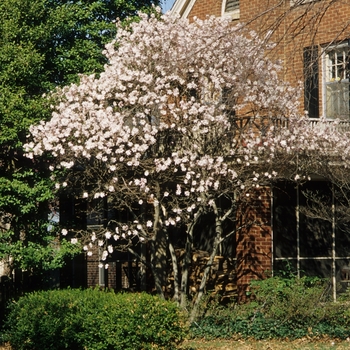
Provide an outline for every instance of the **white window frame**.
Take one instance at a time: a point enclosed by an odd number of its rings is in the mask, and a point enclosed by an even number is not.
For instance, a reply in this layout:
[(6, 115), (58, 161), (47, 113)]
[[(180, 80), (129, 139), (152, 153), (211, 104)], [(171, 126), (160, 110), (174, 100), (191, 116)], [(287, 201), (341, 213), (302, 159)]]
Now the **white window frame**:
[(221, 13), (222, 17), (227, 18), (229, 18), (235, 20), (240, 19), (240, 10), (239, 8), (232, 11), (227, 12), (226, 9), (226, 5), (229, 0), (223, 0), (222, 3), (222, 8)]
[[(348, 74), (349, 72), (346, 67), (347, 62), (345, 61), (346, 55), (349, 61), (350, 49), (348, 43), (344, 42), (337, 45), (330, 46), (324, 49), (322, 55), (322, 104), (323, 116), (328, 119), (334, 119), (338, 118), (342, 119), (346, 119), (350, 118), (350, 92), (349, 79)], [(344, 91), (344, 93), (349, 94), (348, 101), (349, 99), (348, 106), (343, 109), (347, 111), (343, 114), (335, 115), (330, 115), (330, 113), (327, 113), (327, 87), (331, 87), (339, 83), (344, 85), (342, 86), (348, 86), (347, 88), (348, 92)], [(329, 57), (331, 53), (339, 54), (341, 51), (342, 55), (342, 60), (336, 61), (337, 57), (336, 56), (332, 63)], [(338, 67), (342, 64), (344, 69), (342, 73), (341, 72), (342, 76), (338, 76), (339, 74), (338, 69), (333, 70), (329, 67)]]

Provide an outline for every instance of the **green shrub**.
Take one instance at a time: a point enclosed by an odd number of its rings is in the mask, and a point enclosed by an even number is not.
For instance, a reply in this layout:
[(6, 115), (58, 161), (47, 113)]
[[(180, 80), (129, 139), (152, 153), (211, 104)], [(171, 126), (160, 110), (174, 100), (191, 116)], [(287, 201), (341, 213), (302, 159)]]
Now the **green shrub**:
[(112, 292), (104, 292), (96, 289), (80, 290), (68, 289), (33, 293), (25, 296), (10, 305), (4, 329), (5, 339), (10, 342), (14, 350), (37, 350), (47, 349), (54, 350), (69, 349), (108, 350), (173, 349), (175, 344), (181, 342), (185, 334), (185, 330), (178, 309), (175, 304), (144, 293), (136, 294), (116, 294)]
[(273, 277), (265, 280), (251, 282), (251, 299), (249, 303), (240, 305), (236, 304), (225, 309), (220, 307), (215, 310), (211, 310), (191, 326), (191, 334), (195, 337), (216, 338), (249, 337), (257, 339), (280, 338), (288, 338), (293, 339), (308, 336), (325, 336), (344, 339), (350, 336), (350, 294), (346, 295), (339, 301), (335, 303), (329, 300), (329, 296), (324, 292), (328, 290), (327, 281), (316, 278), (290, 276), (286, 277)]
[(315, 322), (321, 319), (324, 315), (324, 309), (319, 307), (320, 303), (326, 302), (325, 290), (327, 286), (327, 281), (317, 278), (304, 277), (300, 278), (293, 276), (288, 278), (276, 276), (263, 280), (251, 281), (251, 293), (256, 305), (256, 309), (260, 311), (266, 319), (272, 319), (281, 322), (285, 322), (289, 321), (301, 324), (305, 322)]

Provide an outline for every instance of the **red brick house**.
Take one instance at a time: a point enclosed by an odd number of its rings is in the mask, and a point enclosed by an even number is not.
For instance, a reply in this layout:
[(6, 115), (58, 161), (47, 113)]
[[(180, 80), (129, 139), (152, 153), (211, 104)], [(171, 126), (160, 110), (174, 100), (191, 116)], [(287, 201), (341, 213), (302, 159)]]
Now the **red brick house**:
[[(337, 118), (341, 119), (343, 127), (348, 127), (350, 115), (349, 81), (350, 75), (350, 1), (307, 0), (176, 0), (171, 11), (190, 20), (195, 16), (202, 19), (209, 15), (229, 17), (233, 23), (242, 23), (277, 44), (271, 52), (271, 58), (283, 60), (283, 79), (295, 84), (299, 81), (303, 81), (304, 93), (303, 108), (308, 111), (311, 123), (317, 123), (320, 117), (325, 117), (331, 121)], [(284, 184), (277, 188), (269, 189), (254, 206), (255, 210), (263, 219), (265, 226), (251, 227), (248, 231), (237, 234), (235, 245), (236, 276), (239, 293), (243, 293), (248, 287), (249, 279), (263, 277), (265, 271), (283, 269), (286, 261), (300, 274), (304, 273), (329, 278), (335, 299), (337, 293), (348, 286), (350, 279), (350, 237), (347, 223), (340, 223), (336, 208), (338, 204), (330, 185), (324, 181), (311, 181), (304, 185)], [(329, 220), (308, 217), (301, 212), (300, 207), (306, 204), (305, 191), (322, 192), (329, 208)]]
[[(236, 284), (240, 298), (244, 297), (251, 279), (266, 277), (266, 271), (273, 271), (285, 269), (286, 263), (299, 274), (306, 274), (328, 278), (332, 287), (333, 298), (350, 283), (350, 226), (348, 221), (340, 220), (336, 210), (339, 203), (329, 182), (315, 179), (301, 186), (291, 183), (285, 183), (273, 188), (267, 188), (256, 194), (247, 208), (243, 208), (239, 215), (244, 219), (246, 215), (259, 216), (263, 225), (253, 226), (241, 231), (221, 248), (212, 275), (212, 282), (216, 283), (215, 288), (225, 280), (224, 292), (232, 291), (232, 284)], [(277, 44), (270, 54), (272, 59), (277, 59), (283, 62), (283, 79), (295, 84), (302, 80), (304, 89), (304, 97), (300, 107), (308, 111), (311, 123), (317, 123), (322, 116), (331, 121), (340, 117), (342, 127), (350, 127), (350, 95), (349, 86), (350, 64), (350, 1), (315, 0), (176, 0), (171, 11), (189, 19), (195, 17), (204, 18), (209, 15), (230, 17), (233, 23), (242, 23)], [(139, 273), (142, 267), (130, 253), (115, 253), (108, 262), (109, 268), (99, 267), (100, 259), (98, 252), (85, 258), (86, 262), (76, 261), (66, 272), (67, 278), (80, 277), (78, 284), (93, 286), (99, 285), (117, 289), (143, 289), (152, 288), (152, 278), (145, 273)], [(329, 215), (327, 219), (307, 216), (301, 209), (307, 203), (306, 190), (316, 193), (322, 193)], [(103, 224), (109, 211), (104, 207), (102, 216), (85, 218), (88, 230)], [(197, 256), (192, 260), (200, 265), (205, 261), (206, 242), (201, 242), (199, 238), (195, 245)], [(87, 269), (75, 270), (86, 263)], [(140, 275), (148, 277), (146, 281), (140, 279)], [(71, 212), (72, 217), (76, 217), (76, 212)]]

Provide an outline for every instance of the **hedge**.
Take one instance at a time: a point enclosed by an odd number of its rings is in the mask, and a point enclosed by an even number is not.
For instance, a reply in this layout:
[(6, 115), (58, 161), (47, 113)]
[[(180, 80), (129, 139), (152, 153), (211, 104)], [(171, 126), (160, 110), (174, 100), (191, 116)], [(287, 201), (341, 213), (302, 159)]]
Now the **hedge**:
[(45, 291), (36, 292), (26, 295), (10, 305), (3, 332), (4, 340), (9, 342), (14, 350), (59, 350), (63, 349), (90, 350), (108, 350), (173, 349), (175, 345), (182, 341), (186, 333), (178, 307), (173, 303), (145, 293), (133, 294), (119, 294), (92, 289), (82, 290), (69, 289), (65, 290)]

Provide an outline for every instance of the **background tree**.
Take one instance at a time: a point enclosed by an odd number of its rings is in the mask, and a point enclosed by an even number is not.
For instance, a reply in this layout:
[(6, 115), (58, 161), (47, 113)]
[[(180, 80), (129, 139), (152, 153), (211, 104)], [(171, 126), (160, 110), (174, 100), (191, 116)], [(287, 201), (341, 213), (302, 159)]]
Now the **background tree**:
[[(102, 52), (105, 44), (116, 36), (115, 18), (131, 21), (139, 9), (145, 10), (158, 1), (105, 1), (101, 0), (91, 1), (37, 0), (5, 0), (0, 2), (0, 119), (1, 123), (0, 142), (0, 212), (3, 218), (0, 240), (0, 258), (11, 256), (12, 267), (40, 270), (62, 265), (62, 259), (57, 257), (58, 252), (53, 243), (56, 236), (55, 230), (47, 232), (48, 201), (53, 200), (52, 183), (48, 176), (46, 159), (33, 162), (23, 157), (22, 146), (30, 125), (39, 121), (48, 119), (50, 115), (48, 99), (42, 97), (56, 87), (78, 81), (78, 74), (87, 73), (99, 73), (107, 61)], [(60, 249), (61, 254), (69, 253), (64, 249)]]

